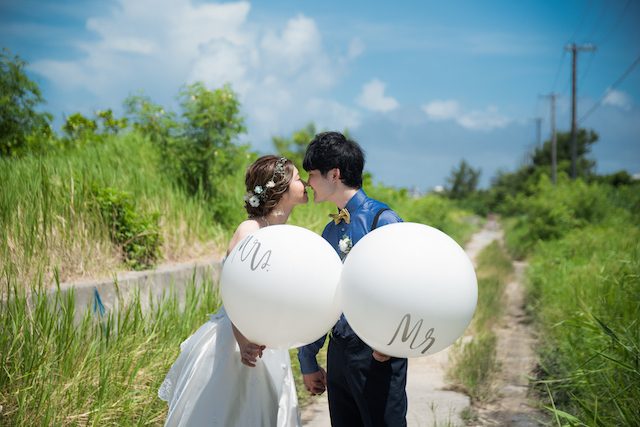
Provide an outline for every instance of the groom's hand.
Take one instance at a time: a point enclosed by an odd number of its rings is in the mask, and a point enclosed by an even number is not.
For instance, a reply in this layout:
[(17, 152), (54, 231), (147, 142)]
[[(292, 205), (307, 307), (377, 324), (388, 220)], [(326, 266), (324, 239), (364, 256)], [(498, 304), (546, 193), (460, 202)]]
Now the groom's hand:
[(390, 360), (390, 356), (386, 355), (375, 350), (373, 350), (372, 354), (373, 358), (379, 362), (385, 362), (389, 360)]
[(326, 389), (326, 373), (324, 369), (320, 368), (320, 370), (316, 372), (309, 374), (303, 374), (303, 380), (306, 388), (309, 393), (313, 395), (318, 395), (323, 393)]

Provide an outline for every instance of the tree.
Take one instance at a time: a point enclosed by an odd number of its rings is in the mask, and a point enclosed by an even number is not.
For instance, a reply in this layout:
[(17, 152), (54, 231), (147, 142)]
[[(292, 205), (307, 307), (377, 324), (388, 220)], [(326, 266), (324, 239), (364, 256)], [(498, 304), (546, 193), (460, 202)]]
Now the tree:
[[(519, 194), (528, 196), (533, 194), (542, 175), (551, 176), (551, 141), (547, 140), (542, 146), (533, 150), (529, 156), (530, 161), (513, 172), (500, 171), (492, 180), (490, 191), (489, 209), (510, 215), (511, 203), (506, 203), (510, 197)], [(588, 158), (592, 145), (597, 142), (598, 136), (595, 131), (586, 129), (579, 129), (577, 135), (577, 168), (578, 176), (591, 181), (595, 176), (595, 161)], [(570, 132), (558, 132), (557, 137), (557, 169), (558, 175), (570, 175), (571, 161), (571, 136)]]
[(24, 71), (26, 63), (16, 56), (12, 56), (7, 49), (3, 49), (0, 54), (0, 156), (8, 156), (19, 155), (26, 150), (31, 136), (35, 135), (42, 138), (50, 138), (52, 134), (50, 123), (52, 118), (51, 114), (36, 111), (37, 106), (45, 102), (38, 85), (27, 77)]
[(271, 137), (273, 144), (277, 152), (290, 160), (301, 170), (304, 157), (307, 147), (316, 134), (316, 128), (313, 123), (309, 123), (307, 126), (299, 130), (293, 132), (292, 136), (289, 138), (278, 136)]
[[(272, 142), (277, 153), (287, 158), (293, 162), (299, 170), (302, 170), (302, 165), (306, 151), (308, 145), (318, 132), (314, 123), (311, 122), (301, 129), (293, 132), (291, 137), (276, 136), (272, 137)], [(347, 128), (341, 132), (348, 139), (352, 138)]]
[(448, 184), (445, 189), (446, 194), (449, 198), (459, 200), (464, 199), (472, 195), (476, 191), (481, 173), (481, 169), (474, 169), (463, 159), (458, 166), (453, 168), (450, 175), (447, 179)]
[(133, 128), (150, 139), (151, 142), (163, 148), (165, 156), (171, 137), (177, 133), (179, 125), (173, 112), (168, 112), (160, 105), (153, 103), (149, 97), (140, 93), (126, 98), (124, 102), (125, 111), (129, 122), (133, 124)]
[[(592, 145), (598, 141), (599, 137), (595, 131), (586, 129), (579, 129), (577, 135), (576, 141), (577, 157), (577, 177), (589, 178), (595, 174), (595, 161), (587, 157), (591, 150)], [(570, 173), (571, 161), (571, 132), (559, 132), (557, 135), (557, 148), (558, 172), (563, 172)], [(534, 149), (531, 158), (533, 167), (544, 167), (551, 176), (551, 141), (545, 141), (542, 147)]]
[(226, 85), (220, 89), (210, 90), (200, 81), (183, 88), (179, 96), (181, 103), (183, 119), (180, 142), (183, 165), (183, 178), (190, 193), (202, 192), (208, 199), (215, 196), (216, 189), (214, 185), (215, 176), (223, 176), (232, 172), (238, 152), (238, 147), (233, 144), (239, 134), (245, 132), (244, 121), (240, 114), (240, 104), (234, 92)]
[(66, 118), (65, 123), (62, 128), (69, 140), (80, 140), (94, 137), (97, 129), (97, 125), (96, 121), (88, 118), (78, 112)]
[(113, 112), (110, 108), (106, 110), (100, 110), (95, 113), (96, 119), (100, 125), (102, 134), (110, 135), (114, 135), (118, 134), (121, 130), (127, 127), (128, 122), (127, 118), (122, 118), (118, 119), (114, 117)]

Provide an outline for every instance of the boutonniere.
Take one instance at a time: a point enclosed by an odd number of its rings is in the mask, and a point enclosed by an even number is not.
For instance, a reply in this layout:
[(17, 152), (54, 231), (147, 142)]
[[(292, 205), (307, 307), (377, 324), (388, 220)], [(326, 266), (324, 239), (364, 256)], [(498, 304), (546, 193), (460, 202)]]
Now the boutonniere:
[(346, 256), (350, 251), (353, 245), (351, 240), (347, 235), (343, 235), (339, 242), (339, 248), (342, 253)]

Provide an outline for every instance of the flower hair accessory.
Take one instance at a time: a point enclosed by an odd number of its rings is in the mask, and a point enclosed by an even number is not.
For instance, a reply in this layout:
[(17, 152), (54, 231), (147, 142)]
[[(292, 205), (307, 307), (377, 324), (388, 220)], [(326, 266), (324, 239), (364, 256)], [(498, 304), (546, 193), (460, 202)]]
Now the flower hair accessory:
[(261, 202), (266, 199), (268, 190), (274, 188), (276, 182), (284, 177), (286, 173), (285, 166), (288, 158), (282, 157), (275, 163), (274, 172), (270, 180), (263, 186), (259, 185), (255, 186), (253, 190), (251, 190), (244, 196), (244, 200), (250, 204), (254, 208), (259, 206)]

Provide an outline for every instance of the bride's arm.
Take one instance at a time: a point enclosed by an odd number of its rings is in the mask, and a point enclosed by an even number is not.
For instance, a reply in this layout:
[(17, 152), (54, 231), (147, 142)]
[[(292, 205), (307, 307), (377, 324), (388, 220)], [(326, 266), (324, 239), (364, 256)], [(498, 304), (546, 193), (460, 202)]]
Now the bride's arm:
[(236, 327), (236, 326), (232, 324), (232, 327), (235, 338), (238, 343), (240, 349), (241, 361), (244, 364), (250, 367), (255, 367), (256, 362), (258, 357), (262, 357), (265, 346), (258, 345), (249, 341)]
[[(242, 363), (250, 367), (254, 367), (258, 357), (262, 357), (263, 351), (266, 347), (251, 342), (238, 330), (236, 326), (232, 324), (233, 334), (239, 346)], [(248, 235), (253, 232), (257, 231), (260, 227), (257, 221), (253, 220), (246, 220), (238, 226), (229, 244), (227, 255), (228, 256), (235, 246)]]

